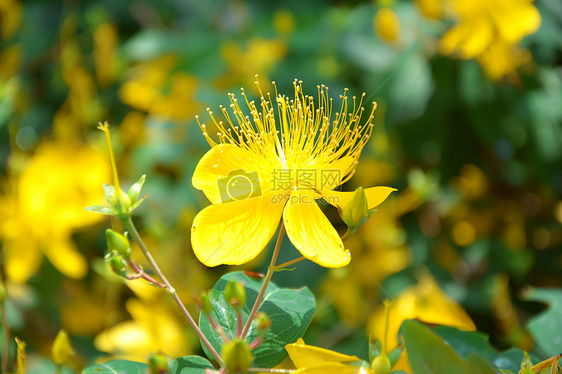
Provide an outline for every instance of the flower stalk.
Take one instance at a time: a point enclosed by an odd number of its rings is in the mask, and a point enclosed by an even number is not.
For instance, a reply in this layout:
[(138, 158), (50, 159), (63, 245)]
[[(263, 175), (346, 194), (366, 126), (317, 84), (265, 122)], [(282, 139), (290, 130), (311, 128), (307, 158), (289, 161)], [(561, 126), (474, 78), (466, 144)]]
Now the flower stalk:
[(263, 283), (259, 293), (256, 299), (249, 316), (243, 329), (241, 335), (242, 337), (246, 337), (253, 321), (260, 306), (262, 300), (266, 291), (268, 285), (277, 267), (275, 266), (281, 245), (285, 232), (285, 227), (282, 221), (270, 264)]

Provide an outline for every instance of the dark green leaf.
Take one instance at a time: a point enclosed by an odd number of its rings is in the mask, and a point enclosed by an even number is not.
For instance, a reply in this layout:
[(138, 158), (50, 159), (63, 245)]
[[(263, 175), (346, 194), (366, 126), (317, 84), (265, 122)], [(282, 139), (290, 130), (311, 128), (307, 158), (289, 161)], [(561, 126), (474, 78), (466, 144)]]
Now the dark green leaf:
[[(271, 327), (264, 337), (264, 341), (253, 351), (254, 357), (254, 365), (258, 367), (273, 367), (280, 363), (287, 355), (285, 345), (293, 343), (305, 333), (313, 317), (315, 309), (315, 298), (308, 288), (292, 289), (278, 288), (275, 284), (270, 283), (264, 297), (260, 310), (266, 313), (272, 321)], [(242, 315), (245, 322), (248, 317), (251, 309), (262, 285), (262, 281), (248, 276), (241, 272), (231, 272), (221, 277), (217, 282), (209, 295), (213, 306), (211, 315), (224, 330), (230, 338), (234, 335), (236, 327), (236, 313), (225, 301), (223, 295), (225, 287), (228, 281), (233, 280), (244, 283), (247, 297), (246, 304), (242, 310)], [(223, 342), (219, 335), (212, 329), (206, 316), (200, 315), (199, 326), (219, 353)], [(252, 326), (249, 332), (248, 342), (252, 342), (257, 335)], [(206, 351), (207, 356), (212, 356)]]
[(148, 365), (144, 363), (130, 361), (124, 360), (113, 360), (107, 362), (103, 364), (91, 366), (83, 370), (81, 374), (145, 374), (148, 368)]
[(441, 338), (420, 323), (410, 320), (403, 323), (403, 335), (410, 363), (415, 374), (448, 374), (452, 373), (459, 374), (468, 374), (468, 366), (466, 362), (459, 357), (451, 347), (445, 344)]
[(532, 288), (524, 295), (527, 300), (543, 302), (550, 306), (547, 310), (540, 314), (531, 318), (527, 325), (528, 330), (530, 331), (537, 345), (549, 356), (554, 356), (562, 353), (562, 320), (560, 317), (562, 314), (562, 290), (556, 289)]
[(462, 331), (452, 327), (444, 326), (440, 326), (432, 330), (437, 334), (463, 358), (467, 359), (471, 354), (475, 354), (489, 363), (498, 369), (503, 369), (518, 372), (520, 364), (523, 359), (523, 351), (515, 348), (505, 351), (499, 352), (489, 344), (487, 335), (480, 332), (472, 332)]
[(213, 369), (212, 364), (206, 359), (202, 357), (198, 356), (185, 356), (172, 360), (169, 365), (170, 370), (170, 374), (204, 374), (207, 368)]

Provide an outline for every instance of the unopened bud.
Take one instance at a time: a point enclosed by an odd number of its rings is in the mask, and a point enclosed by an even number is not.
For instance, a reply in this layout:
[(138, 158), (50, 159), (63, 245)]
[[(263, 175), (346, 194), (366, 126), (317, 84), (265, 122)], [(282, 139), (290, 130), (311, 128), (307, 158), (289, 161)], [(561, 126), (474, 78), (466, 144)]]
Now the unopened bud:
[(148, 361), (149, 366), (150, 374), (168, 374), (169, 372), (168, 361), (166, 357), (161, 354), (150, 354)]
[(389, 358), (385, 355), (380, 355), (373, 360), (371, 367), (373, 374), (389, 374), (391, 371), (391, 363)]
[(111, 229), (106, 229), (106, 237), (108, 249), (111, 252), (115, 251), (116, 252), (126, 259), (130, 258), (131, 250), (129, 241), (126, 236), (126, 233), (123, 235)]
[(123, 258), (120, 254), (115, 251), (112, 251), (105, 256), (105, 260), (113, 271), (117, 274), (121, 276), (126, 277), (127, 275), (127, 266)]
[(350, 230), (355, 230), (365, 222), (374, 211), (374, 209), (369, 212), (367, 198), (364, 191), (362, 187), (358, 187), (355, 191), (349, 201), (343, 207), (340, 213), (343, 221), (348, 226)]
[(68, 335), (65, 330), (60, 330), (55, 339), (52, 346), (52, 362), (57, 366), (66, 365), (69, 361), (74, 352), (69, 339)]
[(241, 308), (245, 305), (246, 297), (246, 292), (243, 284), (235, 280), (231, 280), (225, 285), (224, 297), (227, 302), (236, 309)]
[(226, 369), (231, 373), (246, 373), (251, 364), (253, 360), (253, 356), (246, 342), (241, 340), (233, 340), (222, 347), (222, 357), (224, 361)]
[(259, 312), (256, 316), (254, 322), (254, 323), (259, 335), (263, 335), (268, 331), (271, 326), (271, 320), (267, 315), (267, 314), (263, 312)]

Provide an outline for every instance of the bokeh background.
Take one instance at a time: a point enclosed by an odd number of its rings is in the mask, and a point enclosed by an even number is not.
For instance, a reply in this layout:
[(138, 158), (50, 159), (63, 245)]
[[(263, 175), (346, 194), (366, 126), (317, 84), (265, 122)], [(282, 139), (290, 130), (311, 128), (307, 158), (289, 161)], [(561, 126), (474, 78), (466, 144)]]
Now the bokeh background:
[[(211, 287), (223, 272), (238, 269), (265, 271), (270, 250), (242, 267), (204, 268), (191, 253), (189, 235), (193, 216), (210, 202), (189, 182), (197, 162), (209, 148), (193, 116), (209, 121), (205, 109), (228, 103), (227, 92), (238, 93), (242, 86), (255, 97), (255, 74), (266, 88), (273, 79), (280, 91), (291, 95), (293, 79), (301, 79), (306, 92), (315, 95), (317, 84), (327, 84), (336, 103), (344, 88), (378, 102), (373, 135), (361, 157), (356, 174), (342, 189), (386, 185), (399, 188), (347, 243), (355, 259), (347, 268), (328, 270), (302, 261), (294, 271), (275, 274), (273, 282), (290, 287), (309, 286), (317, 296), (318, 308), (305, 342), (367, 358), (367, 339), (371, 332), (382, 338), (382, 299), (392, 297), (402, 306), (391, 311), (391, 344), (395, 344), (400, 320), (410, 318), (485, 332), (496, 347), (518, 347), (545, 358), (562, 352), (562, 340), (550, 339), (549, 332), (528, 325), (551, 304), (562, 308), (562, 3), (558, 0), (274, 1), (241, 0), (183, 1), (176, 0), (88, 1), (0, 0), (0, 204), (1, 278), (9, 293), (4, 305), (11, 333), (27, 343), (28, 372), (50, 372), (50, 348), (59, 329), (66, 329), (76, 350), (73, 368), (113, 357), (144, 361), (148, 353), (160, 351), (172, 357), (201, 352), (197, 340), (170, 299), (141, 281), (126, 282), (111, 273), (104, 261), (106, 227), (119, 228), (119, 222), (82, 210), (86, 206), (103, 204), (102, 182), (112, 183), (103, 134), (95, 129), (98, 121), (109, 120), (122, 184), (128, 186), (145, 173), (147, 199), (137, 211), (136, 222), (153, 253), (191, 311), (198, 313), (191, 296)], [(531, 302), (532, 287), (548, 288), (549, 302)], [(300, 256), (285, 240), (279, 262)], [(342, 233), (346, 230), (335, 209), (325, 211)], [(12, 358), (16, 343), (9, 339)]]

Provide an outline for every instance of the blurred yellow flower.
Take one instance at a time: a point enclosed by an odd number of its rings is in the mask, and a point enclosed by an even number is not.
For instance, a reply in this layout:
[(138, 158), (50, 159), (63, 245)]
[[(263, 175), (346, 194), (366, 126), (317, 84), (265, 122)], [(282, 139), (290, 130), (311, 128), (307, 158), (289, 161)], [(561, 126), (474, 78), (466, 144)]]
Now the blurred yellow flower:
[(95, 69), (97, 81), (99, 82), (100, 86), (106, 86), (114, 81), (116, 77), (116, 67), (117, 61), (116, 57), (119, 40), (118, 41), (117, 29), (115, 25), (110, 22), (105, 22), (96, 27), (93, 35), (94, 43), (93, 56), (94, 54)]
[(374, 26), (375, 32), (379, 37), (383, 41), (391, 45), (395, 45), (400, 42), (401, 34), (401, 30), (400, 21), (398, 17), (394, 11), (389, 8), (384, 7), (377, 11), (374, 18)]
[(532, 0), (474, 0), (470, 1), (458, 0), (444, 0), (453, 17), (457, 19), (457, 23), (442, 36), (439, 45), (440, 51), (447, 55), (455, 55), (462, 59), (477, 58), (491, 79), (497, 79), (514, 72), (517, 67), (528, 61), (530, 56), (519, 48), (519, 43), (524, 37), (537, 31), (541, 23), (541, 17)]
[(185, 92), (192, 95), (196, 92), (198, 85), (198, 80), (194, 77), (181, 72), (169, 73), (176, 63), (175, 56), (163, 56), (153, 61), (142, 63), (131, 69), (129, 79), (123, 83), (119, 90), (119, 97), (126, 104), (136, 109), (141, 110), (147, 113), (163, 117), (165, 119), (182, 120), (192, 117), (196, 112), (196, 105)]
[(4, 252), (7, 277), (12, 281), (22, 283), (27, 281), (39, 269), (43, 253), (59, 271), (68, 277), (79, 278), (85, 276), (88, 267), (84, 258), (77, 249), (71, 237), (75, 230), (100, 221), (103, 217), (85, 212), (84, 207), (101, 198), (99, 187), (110, 177), (104, 153), (86, 146), (72, 146), (56, 143), (44, 143), (39, 146), (21, 174), (13, 177), (8, 182), (5, 195), (0, 196), (0, 238)]
[[(388, 331), (388, 349), (390, 350), (399, 345), (398, 338), (399, 328), (405, 320), (412, 319), (416, 319), (426, 323), (450, 326), (467, 331), (474, 331), (476, 328), (473, 322), (463, 308), (444, 292), (440, 288), (432, 276), (427, 273), (423, 273), (420, 277), (417, 284), (405, 289), (396, 299), (396, 304), (390, 312)], [(382, 305), (371, 317), (368, 327), (368, 331), (376, 337), (380, 337), (384, 336), (385, 326), (385, 309)], [(397, 368), (403, 368), (402, 363), (407, 368), (408, 364), (404, 363), (405, 359), (401, 358)]]
[[(263, 77), (266, 77), (271, 68), (285, 56), (287, 52), (287, 45), (282, 39), (272, 39), (252, 38), (242, 47), (238, 42), (229, 42), (223, 45), (221, 49), (221, 54), (229, 66), (228, 81), (234, 77), (241, 77), (245, 79), (250, 76), (254, 76), (256, 73)], [(285, 23), (289, 22), (285, 19)], [(290, 26), (287, 23), (286, 27)]]
[(132, 319), (120, 323), (105, 330), (96, 336), (93, 343), (98, 350), (112, 354), (119, 358), (140, 361), (144, 361), (149, 353), (161, 352), (172, 357), (180, 357), (190, 353), (186, 330), (174, 315), (163, 306), (167, 305), (155, 298), (149, 302), (143, 302), (133, 298), (127, 301), (126, 307)]
[(424, 16), (431, 19), (437, 19), (441, 18), (443, 11), (443, 0), (414, 0), (414, 2)]
[[(349, 252), (345, 250), (340, 236), (314, 200), (322, 197), (333, 205), (343, 208), (354, 192), (331, 191), (350, 178), (354, 171), (360, 154), (372, 131), (372, 111), (366, 124), (361, 124), (362, 100), (353, 99), (353, 110), (348, 114), (348, 99), (344, 91), (340, 110), (331, 123), (332, 103), (325, 86), (318, 87), (319, 103), (314, 103), (314, 97), (303, 94), (302, 83), (294, 80), (295, 99), (279, 95), (273, 101), (269, 95), (260, 99), (261, 113), (253, 101), (249, 102), (243, 94), (251, 113), (252, 122), (242, 111), (234, 95), (230, 93), (231, 107), (238, 124), (234, 125), (227, 110), (222, 108), (228, 124), (217, 122), (209, 110), (214, 123), (218, 130), (219, 145), (209, 137), (206, 125), (200, 126), (212, 149), (199, 161), (192, 179), (193, 186), (203, 191), (213, 204), (202, 211), (195, 217), (191, 232), (192, 247), (199, 260), (208, 266), (224, 264), (241, 264), (252, 260), (263, 250), (276, 231), (282, 216), (288, 237), (304, 257), (324, 267), (339, 267), (347, 265), (350, 260)], [(394, 189), (389, 187), (373, 187), (365, 190), (368, 208), (372, 209), (382, 203)], [(277, 104), (278, 113), (273, 109)], [(281, 124), (275, 123), (279, 117)]]

